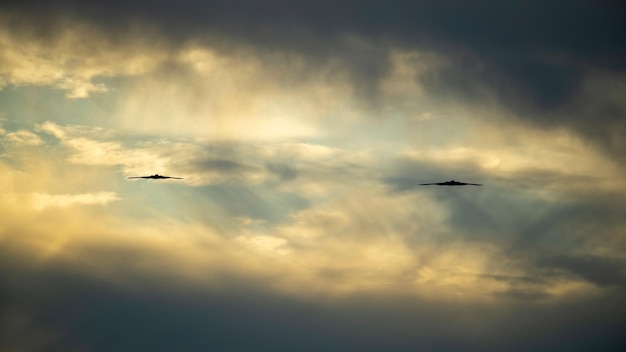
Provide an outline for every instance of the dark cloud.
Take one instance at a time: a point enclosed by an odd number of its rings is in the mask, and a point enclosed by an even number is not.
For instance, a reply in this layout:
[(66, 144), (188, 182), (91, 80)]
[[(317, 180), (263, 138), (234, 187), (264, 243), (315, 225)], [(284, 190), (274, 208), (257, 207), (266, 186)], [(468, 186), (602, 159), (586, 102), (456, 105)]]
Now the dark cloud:
[(587, 138), (593, 143), (605, 151), (622, 165), (626, 165), (626, 108), (625, 98), (626, 94), (626, 75), (606, 72), (596, 74), (596, 75), (588, 80), (574, 98), (575, 100), (571, 105), (563, 108), (553, 115), (555, 119), (569, 126)]
[[(531, 252), (539, 248), (551, 248), (563, 253), (568, 253), (572, 251), (580, 251), (585, 252), (590, 248), (606, 246), (620, 248), (624, 236), (616, 229), (623, 228), (626, 224), (622, 214), (626, 209), (626, 205), (623, 201), (616, 199), (614, 193), (602, 193), (594, 196), (584, 195), (573, 198), (564, 197), (548, 201), (533, 202), (523, 222), (518, 223), (515, 229), (514, 241), (510, 241), (511, 249), (522, 252)], [(537, 260), (542, 261), (544, 255), (539, 255)], [(545, 254), (550, 258), (556, 254)]]
[(524, 111), (549, 111), (570, 101), (573, 96), (577, 91), (584, 73), (584, 68), (576, 68), (553, 61), (548, 58), (535, 58), (530, 54), (502, 54), (503, 57), (483, 58), (480, 53), (451, 53), (449, 62), (436, 70), (430, 71), (418, 77), (432, 93), (438, 96), (448, 96), (452, 99), (470, 102), (483, 101), (493, 96), (506, 105)]
[[(524, 63), (526, 59), (538, 58), (539, 53), (572, 59), (573, 64), (593, 63), (612, 68), (623, 68), (626, 51), (621, 44), (624, 38), (623, 5), (620, 1), (600, 1), (592, 3), (585, 1), (517, 1), (504, 3), (491, 0), (475, 1), (471, 3), (457, 0), (436, 2), (426, 1), (407, 2), (399, 0), (384, 1), (372, 0), (361, 1), (345, 0), (329, 3), (310, 1), (293, 2), (282, 0), (265, 1), (261, 4), (247, 1), (182, 1), (175, 3), (168, 1), (110, 1), (106, 3), (90, 3), (68, 0), (54, 1), (36, 1), (4, 2), (10, 7), (18, 7), (27, 12), (78, 12), (104, 24), (141, 19), (163, 25), (165, 33), (185, 33), (189, 35), (204, 31), (215, 31), (222, 34), (243, 39), (296, 47), (304, 43), (294, 40), (306, 34), (311, 38), (327, 38), (351, 32), (369, 38), (388, 38), (407, 45), (416, 44), (447, 48), (463, 48), (495, 63), (503, 63), (503, 71), (518, 69), (506, 66), (516, 62)], [(326, 50), (320, 41), (319, 50)]]
[(520, 301), (525, 302), (545, 300), (549, 299), (550, 296), (546, 289), (549, 287), (551, 277), (547, 277), (538, 275), (516, 276), (506, 275), (499, 275), (488, 274), (479, 276), (508, 284), (508, 288), (494, 295), (500, 298), (507, 298), (514, 301)]
[(603, 286), (618, 285), (622, 286), (626, 285), (626, 271), (624, 270), (626, 263), (623, 259), (602, 257), (593, 255), (557, 255), (543, 258), (539, 260), (538, 264), (545, 267), (563, 270), (570, 274), (574, 275), (598, 285)]
[[(29, 318), (28, 332), (47, 331), (55, 338), (41, 339), (30, 351), (52, 351), (85, 350), (90, 351), (135, 350), (169, 351), (173, 350), (202, 351), (209, 349), (236, 351), (258, 350), (263, 351), (381, 351), (412, 351), (416, 350), (467, 351), (501, 350), (522, 351), (541, 349), (579, 351), (621, 351), (626, 345), (622, 333), (625, 321), (623, 293), (607, 294), (599, 298), (562, 303), (549, 306), (519, 302), (506, 308), (459, 304), (426, 304), (407, 297), (388, 298), (360, 296), (315, 303), (288, 297), (267, 290), (261, 282), (242, 281), (234, 277), (225, 277), (227, 284), (221, 288), (208, 289), (170, 282), (166, 285), (154, 279), (136, 281), (130, 286), (106, 283), (90, 277), (73, 274), (71, 269), (53, 265), (44, 267), (3, 265), (0, 271), (3, 319), (7, 311), (19, 311)], [(11, 347), (22, 347), (24, 334), (12, 335), (3, 330), (3, 345)]]
[[(600, 1), (591, 3), (587, 1), (524, 1), (504, 2), (489, 0), (469, 2), (459, 1), (361, 1), (345, 0), (328, 3), (313, 1), (292, 2), (281, 0), (266, 1), (261, 4), (248, 1), (182, 1), (174, 3), (167, 1), (111, 1), (104, 3), (88, 3), (68, 0), (51, 2), (25, 1), (16, 5), (26, 12), (76, 12), (109, 27), (128, 21), (142, 20), (157, 26), (168, 35), (194, 36), (213, 33), (263, 46), (303, 51), (310, 56), (334, 56), (349, 52), (334, 45), (336, 39), (348, 33), (377, 41), (377, 45), (392, 44), (396, 47), (433, 49), (447, 53), (453, 65), (442, 73), (438, 83), (447, 83), (447, 88), (468, 91), (468, 86), (477, 86), (476, 81), (493, 86), (498, 91), (515, 92), (542, 106), (552, 106), (567, 98), (576, 87), (581, 74), (591, 67), (621, 70), (625, 68), (626, 50), (623, 45), (626, 26), (623, 21), (624, 5), (617, 1)], [(363, 51), (351, 58), (352, 64), (359, 69), (362, 76), (377, 76), (384, 67), (385, 55), (376, 55), (376, 51)]]
[(296, 179), (298, 176), (298, 170), (286, 163), (268, 162), (266, 165), (267, 170), (279, 177), (280, 181), (290, 181)]
[[(356, 90), (373, 109), (376, 105), (379, 79), (389, 70), (388, 51), (393, 48), (425, 50), (442, 55), (441, 66), (415, 78), (423, 82), (427, 90), (437, 96), (477, 103), (495, 96), (500, 103), (519, 112), (523, 118), (546, 127), (565, 126), (573, 129), (619, 158), (626, 150), (624, 138), (626, 114), (623, 104), (600, 103), (590, 108), (596, 100), (584, 95), (584, 82), (595, 69), (609, 76), (623, 74), (626, 67), (626, 23), (623, 19), (626, 8), (621, 1), (502, 1), (487, 0), (468, 2), (455, 0), (445, 1), (365, 1), (343, 0), (333, 2), (272, 0), (261, 3), (246, 1), (109, 1), (105, 3), (59, 0), (55, 1), (10, 1), (3, 5), (21, 15), (13, 17), (16, 22), (28, 20), (28, 14), (38, 14), (37, 27), (42, 37), (53, 36), (54, 28), (47, 19), (66, 13), (98, 24), (120, 39), (135, 23), (142, 23), (170, 38), (172, 46), (190, 40), (201, 41), (210, 38), (211, 45), (227, 48), (231, 42), (245, 43), (262, 51), (293, 51), (303, 54), (311, 65), (336, 60), (349, 72)], [(617, 100), (624, 101), (624, 93)]]

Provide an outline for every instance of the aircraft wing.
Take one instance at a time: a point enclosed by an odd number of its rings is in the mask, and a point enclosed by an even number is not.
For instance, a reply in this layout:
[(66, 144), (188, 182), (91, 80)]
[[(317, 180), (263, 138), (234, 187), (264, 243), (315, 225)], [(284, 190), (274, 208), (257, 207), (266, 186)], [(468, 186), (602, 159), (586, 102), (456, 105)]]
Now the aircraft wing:
[(142, 178), (143, 179), (182, 179), (184, 178), (176, 177), (167, 176), (157, 175), (152, 175), (150, 176), (143, 176), (127, 177), (130, 179)]

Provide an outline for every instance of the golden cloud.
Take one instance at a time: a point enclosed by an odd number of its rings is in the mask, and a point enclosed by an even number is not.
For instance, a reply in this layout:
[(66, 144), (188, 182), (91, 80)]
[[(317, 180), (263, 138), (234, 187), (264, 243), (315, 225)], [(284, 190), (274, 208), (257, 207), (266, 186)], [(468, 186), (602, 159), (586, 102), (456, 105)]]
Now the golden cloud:
[(9, 13), (0, 13), (0, 89), (8, 85), (36, 85), (53, 86), (66, 91), (67, 98), (84, 98), (95, 92), (105, 92), (108, 88), (102, 83), (95, 83), (94, 79), (118, 76), (133, 76), (148, 72), (167, 59), (167, 52), (161, 49), (157, 38), (144, 31), (138, 31), (125, 34), (123, 39), (113, 38), (94, 26), (74, 18), (60, 19), (51, 26), (49, 36), (43, 40), (38, 34), (36, 26), (19, 22)]

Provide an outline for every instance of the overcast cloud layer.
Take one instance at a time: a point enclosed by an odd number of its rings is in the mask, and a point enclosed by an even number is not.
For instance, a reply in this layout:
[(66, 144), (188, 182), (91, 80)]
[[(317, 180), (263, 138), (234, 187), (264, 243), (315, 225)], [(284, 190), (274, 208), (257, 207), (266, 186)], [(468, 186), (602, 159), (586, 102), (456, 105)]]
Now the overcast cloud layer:
[[(96, 3), (71, 1), (5, 1), (0, 7), (0, 245), (0, 340), (7, 351), (215, 350), (327, 351), (467, 351), (504, 350), (622, 351), (625, 347), (626, 307), (626, 70), (624, 5), (619, 2), (375, 1), (296, 2), (284, 1), (112, 1)], [(482, 187), (427, 187), (419, 184), (453, 179), (481, 183)], [(185, 178), (180, 180), (130, 180), (126, 177), (158, 173)]]

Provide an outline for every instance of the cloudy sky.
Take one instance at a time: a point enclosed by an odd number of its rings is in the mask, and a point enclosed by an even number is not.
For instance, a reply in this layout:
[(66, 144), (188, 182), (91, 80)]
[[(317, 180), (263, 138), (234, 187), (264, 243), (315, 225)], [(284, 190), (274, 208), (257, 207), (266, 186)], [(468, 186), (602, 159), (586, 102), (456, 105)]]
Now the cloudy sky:
[[(620, 1), (356, 1), (130, 0), (101, 2), (20, 0), (0, 4), (0, 339), (3, 351), (586, 351), (623, 351), (626, 347), (626, 56), (626, 7)], [(483, 187), (425, 187), (418, 184), (452, 179), (480, 183)], [(156, 173), (184, 177), (180, 180), (127, 179)]]

